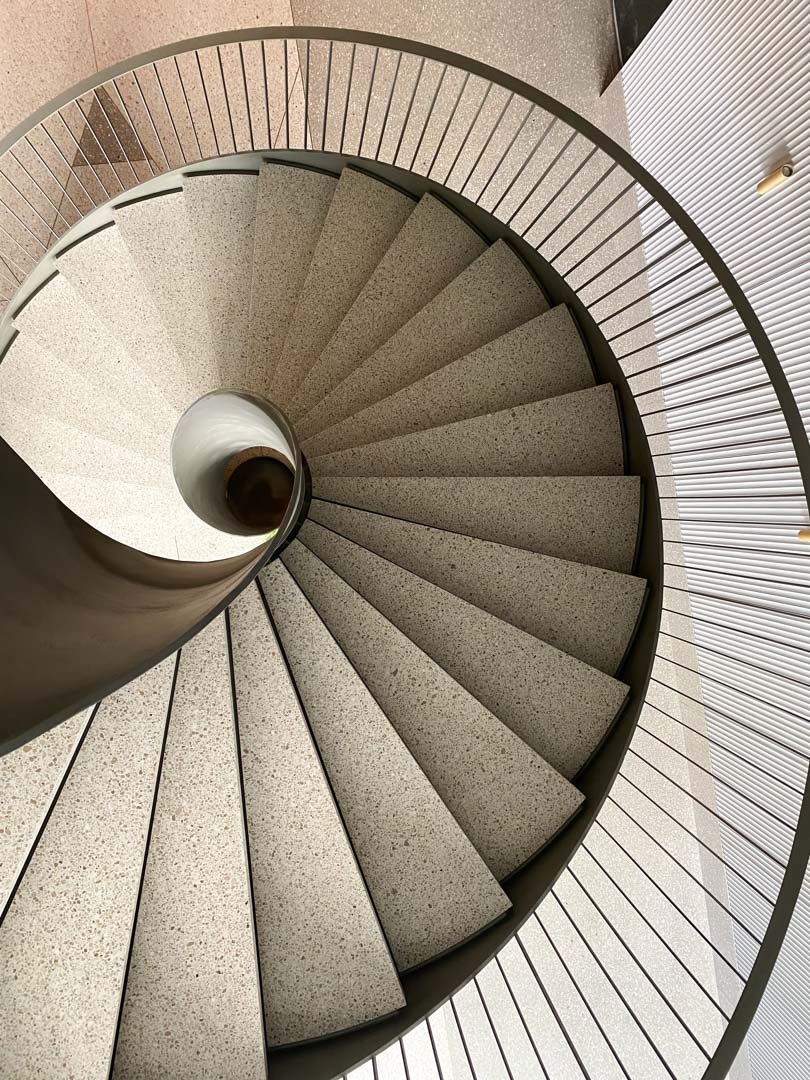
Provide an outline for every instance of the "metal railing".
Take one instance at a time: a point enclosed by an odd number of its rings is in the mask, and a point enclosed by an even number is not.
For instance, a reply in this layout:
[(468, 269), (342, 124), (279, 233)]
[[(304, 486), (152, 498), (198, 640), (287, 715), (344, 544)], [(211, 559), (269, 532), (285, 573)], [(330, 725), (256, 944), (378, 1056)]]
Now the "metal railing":
[(19, 289), (59, 239), (95, 209), (154, 176), (212, 158), (243, 153), (309, 150), (393, 165), (436, 182), (509, 225), (575, 292), (613, 349), (644, 423), (658, 479), (664, 535), (663, 620), (646, 705), (615, 783), (578, 852), (526, 924), (484, 969), (435, 1013), (352, 1075), (374, 1077), (648, 1077), (717, 1080), (731, 1069), (783, 941), (810, 853), (808, 587), (794, 534), (806, 522), (810, 448), (789, 384), (753, 310), (716, 252), (681, 208), (628, 153), (571, 110), (515, 78), (443, 50), (375, 35), (333, 30), (277, 28), (218, 35), (147, 54), (83, 83), (0, 142), (0, 299), (12, 310)]

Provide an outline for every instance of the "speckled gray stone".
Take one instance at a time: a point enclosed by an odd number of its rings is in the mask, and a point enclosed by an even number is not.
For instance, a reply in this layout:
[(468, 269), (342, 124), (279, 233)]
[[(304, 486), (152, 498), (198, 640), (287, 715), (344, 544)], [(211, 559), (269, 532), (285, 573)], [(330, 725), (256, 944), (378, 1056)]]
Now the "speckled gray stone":
[(153, 485), (120, 480), (109, 468), (94, 475), (67, 474), (44, 471), (40, 474), (43, 481), (63, 502), (100, 531), (126, 545), (164, 558), (203, 561), (225, 558), (250, 550), (256, 543), (256, 538), (231, 535), (212, 528), (195, 515), (185, 503), (174, 484), (157, 487)]
[(612, 386), (604, 384), (562, 396), (418, 432), (309, 459), (313, 476), (390, 476), (413, 475), (437, 476), (516, 475), (609, 475), (623, 472), (623, 451), (620, 419)]
[(88, 712), (82, 712), (31, 740), (15, 750), (0, 757), (0, 906), (1, 910), (9, 895), (20, 867), (50, 802), (54, 788), (67, 766), (72, 750), (88, 716)]
[(306, 277), (337, 183), (337, 178), (310, 170), (265, 162), (261, 167), (258, 181), (246, 388), (268, 395), (300, 292)]
[(186, 505), (173, 481), (170, 461), (161, 462), (132, 453), (125, 448), (60, 422), (56, 417), (35, 412), (20, 401), (0, 395), (0, 434), (66, 506), (89, 524), (125, 544), (162, 557), (207, 560), (222, 558), (251, 549), (255, 538), (231, 536), (214, 529), (202, 522)]
[(325, 626), (284, 567), (276, 563), (262, 574), (271, 609), (301, 697), (372, 897), (400, 971), (421, 964), (475, 935), (510, 909), (510, 902)]
[(174, 192), (116, 208), (115, 217), (123, 238), (150, 291), (160, 315), (191, 380), (210, 391), (220, 387), (220, 375), (213, 346), (213, 339), (203, 289), (193, 262), (194, 248), (182, 192)]
[[(155, 459), (132, 452), (126, 448), (81, 430), (51, 415), (43, 423), (43, 416), (20, 401), (0, 396), (0, 434), (37, 474), (72, 474), (118, 479), (123, 476), (145, 484), (154, 483), (159, 466)], [(72, 505), (75, 511), (81, 515), (81, 511)]]
[(211, 389), (188, 375), (164, 326), (153, 298), (127, 248), (119, 228), (113, 225), (94, 234), (69, 249), (57, 262), (59, 270), (124, 348), (132, 361), (176, 409), (184, 410), (197, 397)]
[(567, 306), (559, 305), (438, 370), (311, 438), (306, 444), (309, 455), (322, 454), (432, 427), (579, 390), (593, 385), (594, 379), (587, 353), (578, 329)]
[(567, 778), (573, 776), (596, 749), (612, 723), (628, 689), (618, 681), (363, 548), (307, 520), (298, 537), (500, 719)]
[[(543, 994), (537, 995), (537, 983), (531, 967), (515, 936), (497, 954), (501, 972), (496, 970), (491, 973), (496, 980), (502, 972), (501, 984), (506, 995), (514, 994), (515, 1002), (530, 1035), (538, 1047), (542, 1047), (543, 1061), (553, 1062), (555, 1080), (582, 1080), (583, 1074), (563, 1034), (570, 1029), (569, 1019), (562, 1008), (559, 1014), (566, 1026), (561, 1027)], [(542, 970), (544, 986), (553, 1002), (552, 986), (556, 979), (553, 952), (551, 959), (539, 962), (536, 971)], [(520, 942), (525, 941), (535, 920), (529, 919), (520, 930)], [(521, 1024), (517, 1013), (513, 1011), (511, 1023)], [(488, 973), (497, 965), (489, 965), (483, 970)], [(542, 937), (542, 931), (537, 927), (538, 936)]]
[(350, 660), (423, 771), (496, 877), (503, 878), (520, 866), (563, 826), (582, 802), (582, 795), (392, 624), (302, 544), (295, 543), (284, 553), (284, 562)]
[[(123, 413), (122, 426), (135, 433), (133, 449), (144, 452), (148, 446), (153, 457), (168, 454), (171, 435), (179, 414), (133, 364), (125, 350), (62, 275), (57, 275), (33, 297), (14, 320), (15, 327), (65, 363), (74, 368), (89, 382), (98, 388), (99, 409), (104, 409), (106, 400), (111, 397), (117, 401), (119, 411)], [(66, 412), (78, 415), (93, 408), (95, 399), (66, 403)], [(135, 414), (140, 422), (127, 425), (126, 414)]]
[(254, 942), (224, 620), (221, 616), (188, 642), (181, 650), (153, 825), (133, 943), (112, 1077), (116, 1080), (161, 1080), (166, 1076), (212, 1079), (235, 1073), (246, 1080), (259, 1080), (265, 1076), (261, 1005)]
[(268, 1041), (275, 1045), (314, 1038), (366, 1023), (405, 1005), (393, 962), (333, 799), (258, 592), (252, 585), (230, 607), (238, 712)]
[(486, 541), (316, 500), (311, 505), (310, 518), (443, 588), (600, 670), (615, 674), (633, 634), (647, 584), (643, 579)]
[[(31, 185), (21, 170), (17, 170), (17, 180), (26, 194), (16, 191), (9, 179), (8, 173), (14, 174), (14, 166), (12, 158), (5, 167), (3, 184), (4, 204), (7, 209), (3, 216), (4, 228), (1, 234), (0, 252), (17, 267), (25, 271), (37, 263), (44, 253), (47, 244), (53, 240), (46, 222), (55, 218), (53, 210), (44, 205), (40, 208), (36, 207), (36, 201), (45, 202), (41, 198), (37, 200), (35, 188), (30, 196), (26, 195)], [(64, 226), (60, 231), (58, 218), (55, 223), (59, 234), (64, 233)], [(37, 209), (44, 220), (37, 216)]]
[(639, 477), (399, 477), (395, 478), (329, 477), (313, 478), (313, 493), (315, 497), (529, 550), (626, 573), (632, 570), (637, 539), (641, 487)]
[(353, 371), (295, 426), (302, 441), (468, 353), (548, 309), (548, 305), (539, 286), (523, 263), (504, 241), (497, 241), (412, 318), (380, 348)]
[(169, 659), (103, 701), (0, 930), (0, 1075), (18, 1080), (51, 1077), (106, 1080), (114, 1034), (174, 665)]
[(27, 334), (21, 333), (13, 341), (0, 367), (0, 396), (7, 402), (16, 404), (39, 415), (41, 424), (52, 418), (122, 447), (149, 457), (155, 454), (154, 431), (144, 426), (141, 416), (121, 407), (120, 401), (87, 378), (78, 366), (73, 366), (52, 353)]
[(41, 473), (41, 478), (62, 500), (85, 520), (108, 535), (140, 550), (166, 558), (201, 560), (224, 558), (249, 550), (256, 544), (255, 538), (225, 534), (207, 525), (188, 508), (174, 484), (162, 487), (120, 479), (113, 475), (87, 475), (46, 472)]
[(460, 216), (429, 193), (420, 200), (302, 384), (289, 410), (293, 419), (304, 415), (369, 355), (379, 348), (485, 250), (487, 244)]
[(249, 174), (228, 173), (185, 177), (184, 200), (194, 247), (193, 259), (203, 290), (208, 310), (213, 349), (217, 360), (222, 386), (239, 390), (245, 387), (256, 207), (257, 176)]
[(281, 359), (271, 389), (271, 396), (282, 408), (294, 397), (303, 378), (313, 365), (412, 211), (415, 204), (411, 198), (383, 183), (353, 169), (345, 169), (340, 178), (290, 324)]

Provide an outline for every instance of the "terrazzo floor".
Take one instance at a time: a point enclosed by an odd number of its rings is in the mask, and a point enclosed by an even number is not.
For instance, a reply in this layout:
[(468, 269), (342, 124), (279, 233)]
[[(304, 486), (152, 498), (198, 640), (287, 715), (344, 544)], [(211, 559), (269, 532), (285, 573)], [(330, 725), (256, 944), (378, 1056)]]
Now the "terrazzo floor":
[(398, 3), (393, 0), (293, 0), (200, 0), (193, 4), (178, 0), (5, 0), (0, 7), (0, 138), (56, 95), (88, 76), (128, 57), (179, 40), (238, 28), (288, 24), (339, 26), (397, 35), (456, 50), (509, 72), (554, 95), (595, 120), (620, 139), (624, 128), (623, 106), (617, 94), (599, 97), (617, 70), (618, 58), (609, 0), (518, 0), (496, 6), (484, 0), (441, 0)]

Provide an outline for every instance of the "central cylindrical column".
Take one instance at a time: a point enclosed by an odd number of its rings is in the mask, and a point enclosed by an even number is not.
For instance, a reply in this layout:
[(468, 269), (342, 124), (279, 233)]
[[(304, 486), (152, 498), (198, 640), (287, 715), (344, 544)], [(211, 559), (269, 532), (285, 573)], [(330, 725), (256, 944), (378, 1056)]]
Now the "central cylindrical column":
[(280, 525), (293, 490), (294, 472), (284, 457), (268, 447), (251, 447), (234, 455), (226, 465), (224, 477), (227, 502), (232, 512), (241, 523), (250, 528), (275, 529)]
[(172, 442), (172, 465), (178, 489), (191, 510), (206, 523), (221, 531), (238, 535), (266, 535), (282, 526), (296, 487), (296, 470), (302, 468), (301, 459), (291, 427), (281, 412), (263, 398), (252, 394), (230, 391), (217, 391), (200, 398), (189, 407), (177, 423)]

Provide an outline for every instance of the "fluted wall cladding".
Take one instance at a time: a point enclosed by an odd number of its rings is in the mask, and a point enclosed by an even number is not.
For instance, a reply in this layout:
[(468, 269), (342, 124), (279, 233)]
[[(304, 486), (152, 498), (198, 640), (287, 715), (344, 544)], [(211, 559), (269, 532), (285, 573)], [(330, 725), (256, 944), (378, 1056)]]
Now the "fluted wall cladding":
[[(207, 46), (124, 73), (47, 120), (14, 153), (38, 184), (5, 229), (4, 272), (12, 292), (65, 231), (98, 203), (108, 225), (49, 264), (58, 274), (12, 319), (18, 332), (0, 365), (0, 431), (67, 502), (98, 525), (165, 555), (193, 529), (176, 508), (170, 475), (155, 483), (176, 415), (205, 390), (237, 384), (267, 395), (290, 415), (313, 471), (313, 508), (296, 541), (206, 632), (139, 681), (1, 762), (9, 784), (35, 770), (31, 797), (7, 839), (13, 863), (36, 841), (20, 873), (10, 870), (0, 952), (7, 971), (0, 1006), (12, 1020), (21, 983), (28, 1025), (9, 1024), (5, 1066), (96, 1073), (62, 1057), (64, 1041), (40, 1039), (32, 1002), (43, 1000), (47, 955), (26, 968), (42, 914), (32, 891), (60, 863), (79, 904), (73, 979), (94, 978), (79, 933), (124, 928), (104, 945), (119, 993), (83, 1013), (61, 982), (47, 986), (47, 1014), (70, 1037), (78, 1014), (105, 1076), (157, 1075), (167, 1054), (211, 1077), (236, 1058), (247, 1076), (264, 1072), (263, 1040), (275, 1048), (396, 1014), (410, 970), (488, 927), (510, 907), (508, 876), (570, 821), (582, 800), (576, 780), (623, 704), (622, 656), (644, 601), (644, 581), (633, 573), (640, 497), (638, 478), (627, 475), (616, 394), (596, 380), (570, 310), (548, 299), (517, 254), (521, 237), (549, 263), (608, 341), (644, 423), (657, 480), (664, 540), (661, 632), (645, 702), (622, 767), (582, 844), (530, 918), (486, 966), (440, 1008), (350, 1075), (359, 1078), (701, 1078), (734, 1042), (729, 1026), (753, 971), (790, 862), (807, 773), (805, 587), (793, 539), (806, 510), (789, 405), (755, 322), (675, 210), (563, 113), (442, 59), (356, 41), (251, 40)], [(149, 732), (138, 782), (116, 764), (110, 784), (154, 784), (116, 797), (136, 837), (126, 859), (102, 836), (84, 865), (71, 860), (72, 826), (89, 796), (82, 778), (127, 702)], [(633, 150), (689, 203), (691, 176), (650, 129), (657, 82), (673, 81), (666, 107), (679, 117), (678, 77), (668, 73), (685, 31), (687, 3), (673, 7), (624, 74)], [(304, 147), (393, 165), (442, 185), (418, 200), (357, 169), (315, 171), (230, 156), (228, 173), (163, 179), (161, 174), (209, 156)], [(751, 254), (779, 215), (768, 211), (728, 258), (760, 307), (800, 407), (805, 408), (792, 306), (771, 300)], [(117, 425), (81, 406), (100, 392), (108, 409), (143, 385), (151, 392)], [(733, 1066), (735, 1080), (759, 1076), (773, 1049), (762, 1032)], [(133, 899), (128, 914), (111, 894), (97, 905), (85, 886), (110, 871)], [(178, 987), (194, 1005), (183, 1033), (163, 1026)], [(478, 207), (514, 231), (491, 244), (471, 224)], [(695, 215), (722, 247), (731, 233), (696, 195)], [(201, 1052), (205, 1030), (217, 1030), (222, 1062)], [(455, 192), (469, 200), (470, 219), (444, 203)], [(127, 190), (148, 180), (154, 197), (133, 202)], [(200, 671), (217, 686), (202, 710)], [(212, 1010), (220, 986), (238, 1007)], [(38, 828), (54, 780), (60, 799)], [(84, 123), (101, 156), (82, 151)], [(53, 398), (62, 371), (72, 400)], [(212, 906), (221, 941), (206, 937)], [(746, 27), (764, 17), (741, 4)], [(57, 911), (59, 889), (40, 899)], [(805, 16), (790, 8), (793, 35)]]
[[(806, 302), (810, 256), (807, 222), (810, 178), (804, 165), (810, 146), (806, 49), (810, 16), (804, 3), (737, 1), (720, 9), (691, 0), (672, 5), (622, 77), (632, 152), (679, 200), (722, 255), (763, 322), (808, 428), (810, 424), (806, 340), (810, 329)], [(767, 772), (782, 779), (778, 787), (780, 816), (794, 823), (808, 754), (807, 716), (808, 654), (795, 615), (808, 615), (807, 559), (795, 545), (796, 528), (808, 520), (805, 494), (759, 360), (730, 342), (714, 350), (712, 366), (723, 367), (725, 358), (741, 362), (717, 377), (715, 391), (741, 390), (747, 392), (745, 431), (757, 431), (755, 446), (729, 448), (707, 499), (700, 503), (689, 463), (709, 458), (693, 450), (672, 480), (680, 520), (665, 526), (671, 560), (679, 562), (691, 603), (669, 618), (669, 649), (677, 648), (676, 637), (690, 639), (688, 666), (700, 668), (707, 734), (727, 745), (729, 713), (746, 718), (771, 737), (757, 754)], [(747, 1040), (748, 1065), (755, 1080), (781, 1075), (797, 1080), (805, 1074), (810, 1049), (804, 1036), (810, 1026), (805, 993), (810, 908), (805, 884), (780, 959)], [(768, 869), (742, 853), (739, 868), (749, 883), (730, 879), (728, 902), (736, 917), (752, 926), (769, 886)], [(739, 761), (718, 745), (711, 758), (711, 769), (730, 784), (745, 784)], [(755, 183), (786, 161), (797, 169), (790, 181), (767, 196), (756, 194)], [(761, 669), (755, 694), (768, 704), (738, 699), (746, 659)], [(671, 289), (672, 299), (701, 288), (700, 270), (694, 270)], [(715, 793), (728, 814), (734, 797), (721, 783)], [(724, 595), (715, 595), (708, 574), (723, 573)], [(750, 956), (751, 944), (734, 926), (741, 956)], [(737, 733), (735, 749), (746, 752), (751, 736)], [(666, 389), (665, 403), (678, 403), (678, 387)], [(709, 545), (720, 544), (715, 567), (709, 561)], [(660, 315), (661, 326), (672, 326), (674, 316)], [(757, 834), (768, 835), (768, 822), (759, 822)], [(724, 844), (735, 844), (726, 830)]]

